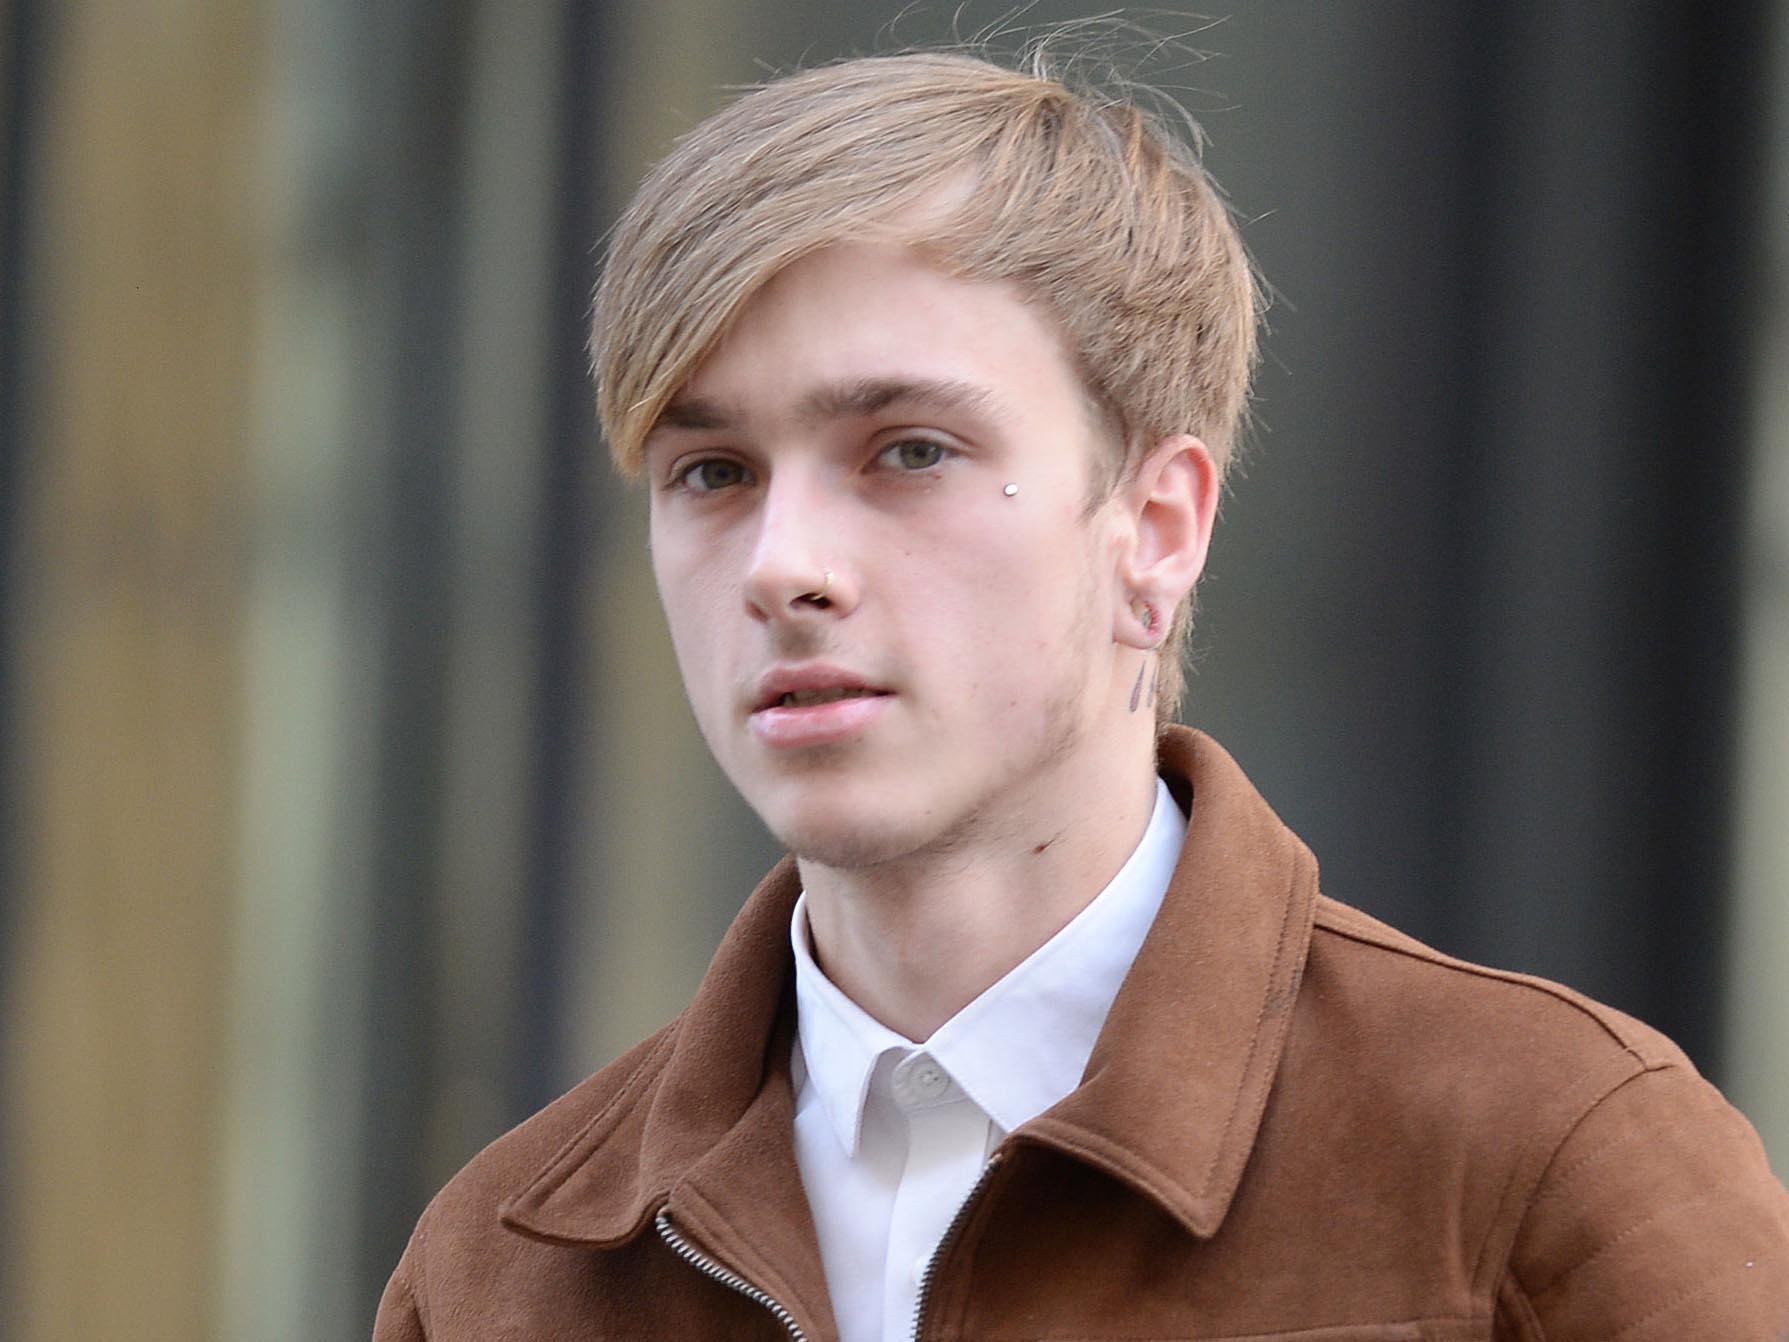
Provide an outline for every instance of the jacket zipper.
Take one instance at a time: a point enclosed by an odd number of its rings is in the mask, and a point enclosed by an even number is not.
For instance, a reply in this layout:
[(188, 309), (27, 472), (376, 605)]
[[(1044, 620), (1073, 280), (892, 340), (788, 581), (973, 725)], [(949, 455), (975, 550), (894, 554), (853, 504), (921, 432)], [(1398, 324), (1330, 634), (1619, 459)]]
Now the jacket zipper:
[(806, 1336), (789, 1311), (768, 1294), (698, 1250), (671, 1224), (668, 1207), (659, 1211), (655, 1219), (655, 1225), (660, 1238), (682, 1259), (706, 1275), (752, 1300), (767, 1309), (785, 1327), (793, 1342), (807, 1342)]
[(916, 1298), (911, 1337), (912, 1342), (919, 1342), (921, 1325), (924, 1317), (936, 1265), (949, 1248), (971, 1210), (1002, 1158), (1001, 1154), (997, 1153), (989, 1158), (980, 1174), (954, 1215), (928, 1261), (920, 1281)]

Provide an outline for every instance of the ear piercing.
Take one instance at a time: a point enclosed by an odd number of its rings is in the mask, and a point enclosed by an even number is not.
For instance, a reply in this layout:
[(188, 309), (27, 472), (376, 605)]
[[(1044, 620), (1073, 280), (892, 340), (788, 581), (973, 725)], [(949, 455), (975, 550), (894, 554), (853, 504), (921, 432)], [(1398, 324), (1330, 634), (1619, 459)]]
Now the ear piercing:
[(1159, 617), (1154, 605), (1140, 598), (1133, 598), (1131, 605), (1134, 614), (1143, 626), (1146, 633), (1153, 638), (1156, 634)]

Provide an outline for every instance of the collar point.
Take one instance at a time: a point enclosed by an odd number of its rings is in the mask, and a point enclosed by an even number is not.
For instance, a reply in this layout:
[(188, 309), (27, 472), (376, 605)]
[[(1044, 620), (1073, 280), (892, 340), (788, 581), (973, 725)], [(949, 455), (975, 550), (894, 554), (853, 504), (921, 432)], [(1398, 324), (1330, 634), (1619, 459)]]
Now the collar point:
[(543, 1243), (606, 1250), (621, 1247), (639, 1236), (653, 1217), (655, 1207), (664, 1204), (665, 1197), (637, 1198), (628, 1208), (609, 1215), (575, 1214), (548, 1206), (525, 1193), (504, 1201), (497, 1209), (498, 1220), (510, 1230)]

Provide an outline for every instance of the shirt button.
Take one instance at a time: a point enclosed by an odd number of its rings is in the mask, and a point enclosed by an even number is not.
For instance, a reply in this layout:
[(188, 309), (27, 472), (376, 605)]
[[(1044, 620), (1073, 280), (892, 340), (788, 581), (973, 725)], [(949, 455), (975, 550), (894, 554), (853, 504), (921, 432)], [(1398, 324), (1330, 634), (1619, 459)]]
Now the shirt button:
[(952, 1083), (942, 1067), (927, 1055), (914, 1053), (898, 1065), (893, 1076), (893, 1085), (896, 1099), (907, 1106), (937, 1100), (950, 1090)]

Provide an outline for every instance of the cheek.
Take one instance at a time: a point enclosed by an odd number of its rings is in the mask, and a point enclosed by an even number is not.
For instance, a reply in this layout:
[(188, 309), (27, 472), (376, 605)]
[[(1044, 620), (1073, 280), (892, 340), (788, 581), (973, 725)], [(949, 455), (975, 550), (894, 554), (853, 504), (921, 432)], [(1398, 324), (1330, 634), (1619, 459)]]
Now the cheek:
[(724, 628), (725, 605), (734, 598), (725, 587), (720, 566), (699, 557), (664, 552), (655, 548), (653, 568), (662, 608), (686, 683), (724, 670), (719, 645)]
[(1080, 608), (1080, 595), (1099, 559), (1086, 530), (1072, 511), (1053, 506), (1047, 515), (1010, 519), (991, 534), (996, 544), (985, 545), (978, 572), (990, 600), (997, 600), (1003, 607), (1025, 612), (1031, 620), (1045, 620), (1046, 628), (1038, 630), (1040, 637), (1053, 638), (1060, 630), (1061, 617)]
[(1075, 512), (1020, 518), (994, 509), (971, 525), (931, 531), (917, 544), (910, 538), (901, 548), (903, 565), (900, 581), (909, 599), (902, 602), (917, 638), (947, 656), (948, 670), (961, 677), (965, 690), (1033, 674), (1074, 654), (1078, 642), (1087, 637), (1088, 589), (1098, 557)]

